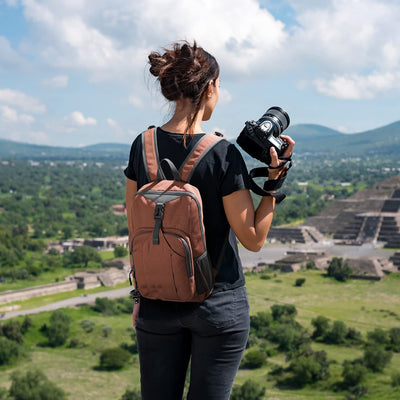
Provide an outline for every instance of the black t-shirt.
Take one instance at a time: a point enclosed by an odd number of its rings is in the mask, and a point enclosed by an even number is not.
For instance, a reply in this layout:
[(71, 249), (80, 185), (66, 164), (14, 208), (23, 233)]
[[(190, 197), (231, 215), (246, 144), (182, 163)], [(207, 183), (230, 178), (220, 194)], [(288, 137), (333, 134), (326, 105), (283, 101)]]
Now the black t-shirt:
[[(239, 190), (250, 188), (247, 168), (241, 155), (236, 146), (223, 138), (198, 162), (193, 173), (190, 183), (198, 188), (202, 197), (204, 221), (208, 253), (214, 266), (216, 266), (223, 250), (223, 256), (216, 279), (215, 290), (227, 290), (244, 285), (244, 277), (238, 251), (236, 238), (231, 230), (224, 211), (222, 197)], [(186, 148), (183, 142), (183, 135), (164, 131), (158, 127), (157, 132), (157, 141), (160, 160), (167, 158), (172, 161), (178, 170), (191, 150), (204, 134), (196, 134), (186, 139)], [(138, 189), (148, 182), (143, 164), (142, 147), (142, 142), (139, 135), (132, 144), (128, 166), (124, 171), (127, 178), (137, 181)], [(229, 234), (229, 242), (225, 241)]]

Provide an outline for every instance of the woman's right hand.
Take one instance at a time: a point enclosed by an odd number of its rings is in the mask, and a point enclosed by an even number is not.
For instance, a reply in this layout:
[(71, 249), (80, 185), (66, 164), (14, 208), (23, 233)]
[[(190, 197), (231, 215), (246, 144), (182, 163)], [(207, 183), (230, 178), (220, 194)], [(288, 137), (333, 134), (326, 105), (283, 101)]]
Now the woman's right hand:
[[(281, 157), (286, 158), (291, 157), (295, 143), (293, 139), (289, 136), (285, 135), (280, 136), (288, 145)], [(274, 180), (278, 179), (285, 174), (287, 169), (284, 163), (281, 168), (269, 169), (268, 180)], [(271, 160), (270, 167), (277, 167), (281, 162), (279, 158), (275, 148), (271, 145), (270, 152)]]

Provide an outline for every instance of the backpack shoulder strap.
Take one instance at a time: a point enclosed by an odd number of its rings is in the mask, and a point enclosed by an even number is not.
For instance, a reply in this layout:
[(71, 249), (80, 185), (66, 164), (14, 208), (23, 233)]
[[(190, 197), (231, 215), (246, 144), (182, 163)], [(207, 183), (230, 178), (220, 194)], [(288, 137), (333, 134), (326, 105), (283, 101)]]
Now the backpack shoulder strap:
[(197, 144), (192, 150), (187, 157), (183, 163), (180, 169), (180, 174), (183, 181), (189, 182), (192, 176), (194, 169), (197, 164), (207, 153), (213, 147), (223, 138), (213, 134), (207, 134), (201, 138)]
[(143, 159), (146, 175), (149, 182), (157, 180), (157, 172), (159, 168), (159, 158), (157, 142), (156, 136), (157, 128), (151, 128), (142, 133), (142, 149)]

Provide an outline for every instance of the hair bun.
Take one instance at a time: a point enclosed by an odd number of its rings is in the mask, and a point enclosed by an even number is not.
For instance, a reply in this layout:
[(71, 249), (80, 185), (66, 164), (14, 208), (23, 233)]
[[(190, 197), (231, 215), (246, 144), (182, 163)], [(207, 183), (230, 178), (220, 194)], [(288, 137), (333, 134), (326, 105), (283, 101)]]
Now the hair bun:
[(153, 52), (148, 56), (149, 60), (150, 68), (150, 72), (153, 76), (158, 77), (159, 77), (163, 68), (167, 63), (167, 61), (164, 56), (161, 55), (157, 52)]

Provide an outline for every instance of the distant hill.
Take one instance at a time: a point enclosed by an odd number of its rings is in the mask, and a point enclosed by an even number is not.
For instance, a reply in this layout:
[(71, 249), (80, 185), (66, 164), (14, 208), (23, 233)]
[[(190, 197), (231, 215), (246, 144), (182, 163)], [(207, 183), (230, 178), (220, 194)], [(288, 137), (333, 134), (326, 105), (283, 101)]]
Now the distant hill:
[(103, 143), (79, 148), (69, 147), (60, 147), (39, 145), (23, 143), (0, 139), (0, 158), (7, 159), (30, 159), (35, 160), (39, 159), (56, 160), (86, 160), (103, 159), (114, 159), (127, 160), (129, 155), (130, 148), (130, 144)]
[(383, 155), (397, 157), (400, 151), (400, 120), (389, 125), (365, 132), (352, 134), (344, 134), (328, 128), (316, 125), (299, 125), (288, 128), (286, 132), (293, 137), (296, 142), (296, 154), (306, 153), (335, 156), (360, 156)]
[[(296, 154), (305, 154), (330, 157), (345, 156), (365, 156), (378, 155), (396, 158), (400, 152), (400, 121), (389, 125), (365, 132), (353, 134), (345, 134), (327, 127), (311, 124), (303, 124), (291, 126), (285, 132), (293, 137), (296, 142)], [(130, 144), (103, 143), (79, 148), (46, 146), (23, 143), (0, 139), (0, 159), (44, 159), (53, 160), (58, 159), (79, 160), (117, 159), (126, 161), (129, 155)]]

